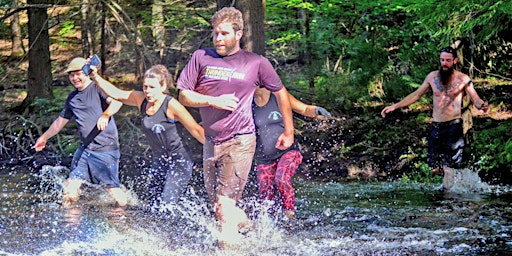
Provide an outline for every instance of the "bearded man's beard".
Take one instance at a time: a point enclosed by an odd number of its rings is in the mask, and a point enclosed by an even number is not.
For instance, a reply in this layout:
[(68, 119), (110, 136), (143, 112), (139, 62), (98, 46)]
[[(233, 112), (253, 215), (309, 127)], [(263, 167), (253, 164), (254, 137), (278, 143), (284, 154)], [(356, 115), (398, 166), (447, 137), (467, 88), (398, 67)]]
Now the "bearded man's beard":
[(446, 70), (442, 69), (444, 68), (442, 66), (439, 71), (439, 76), (441, 81), (443, 85), (448, 86), (450, 82), (452, 74), (454, 73), (454, 67), (451, 67)]

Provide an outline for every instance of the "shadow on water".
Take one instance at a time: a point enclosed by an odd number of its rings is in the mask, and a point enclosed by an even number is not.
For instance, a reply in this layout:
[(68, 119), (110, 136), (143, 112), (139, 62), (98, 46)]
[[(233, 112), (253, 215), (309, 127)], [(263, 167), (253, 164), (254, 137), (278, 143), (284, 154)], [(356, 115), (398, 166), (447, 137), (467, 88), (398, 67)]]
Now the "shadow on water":
[[(123, 208), (115, 207), (102, 189), (87, 185), (84, 195), (76, 205), (66, 207), (60, 206), (60, 186), (66, 171), (57, 167), (45, 166), (37, 175), (21, 170), (0, 170), (1, 191), (0, 200), (0, 255), (508, 255), (512, 254), (512, 238), (510, 232), (512, 221), (512, 193), (509, 187), (491, 186), (481, 183), (475, 191), (467, 187), (459, 191), (441, 192), (438, 184), (426, 184), (391, 182), (363, 182), (331, 183), (295, 180), (297, 203), (296, 219), (283, 218), (281, 213), (274, 215), (267, 214), (268, 203), (260, 204), (251, 196), (244, 200), (246, 208), (256, 224), (253, 230), (244, 235), (240, 241), (227, 249), (221, 249), (217, 241), (218, 235), (217, 226), (206, 205), (204, 196), (192, 186), (178, 204), (155, 209), (144, 208), (137, 199), (133, 197), (128, 207)], [(127, 189), (135, 197), (137, 193), (134, 185), (129, 185)]]

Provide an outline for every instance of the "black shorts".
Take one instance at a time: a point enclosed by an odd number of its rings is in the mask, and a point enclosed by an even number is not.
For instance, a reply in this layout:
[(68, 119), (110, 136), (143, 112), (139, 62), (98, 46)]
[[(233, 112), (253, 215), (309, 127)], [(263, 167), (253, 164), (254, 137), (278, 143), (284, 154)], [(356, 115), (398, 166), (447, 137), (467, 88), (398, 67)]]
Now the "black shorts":
[(433, 169), (447, 166), (453, 168), (460, 168), (462, 164), (462, 159), (464, 143), (462, 120), (460, 119), (453, 119), (455, 120), (444, 122), (433, 122), (430, 129), (427, 160), (429, 167)]

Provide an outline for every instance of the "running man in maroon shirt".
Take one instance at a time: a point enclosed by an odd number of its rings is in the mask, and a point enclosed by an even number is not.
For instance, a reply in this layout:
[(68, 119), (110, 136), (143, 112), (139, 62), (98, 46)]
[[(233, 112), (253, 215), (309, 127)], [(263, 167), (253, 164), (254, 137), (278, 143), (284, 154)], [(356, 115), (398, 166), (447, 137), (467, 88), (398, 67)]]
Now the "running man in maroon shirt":
[(292, 113), (287, 91), (269, 61), (265, 57), (242, 50), (239, 43), (243, 33), (243, 19), (240, 11), (232, 7), (227, 7), (216, 12), (211, 20), (214, 48), (202, 49), (195, 51), (191, 59), (180, 75), (177, 85), (180, 90), (179, 101), (186, 106), (199, 108), (205, 133), (206, 139), (203, 149), (203, 177), (210, 202), (213, 206), (222, 231), (232, 225), (226, 225), (226, 220), (239, 226), (249, 223), (246, 214), (235, 204), (241, 199), (254, 156), (256, 142), (255, 129), (251, 108), (255, 89), (260, 86), (266, 88), (276, 96), (280, 111), (283, 115), (284, 131), (277, 140), (276, 147), (283, 150), (291, 146), (294, 142)]

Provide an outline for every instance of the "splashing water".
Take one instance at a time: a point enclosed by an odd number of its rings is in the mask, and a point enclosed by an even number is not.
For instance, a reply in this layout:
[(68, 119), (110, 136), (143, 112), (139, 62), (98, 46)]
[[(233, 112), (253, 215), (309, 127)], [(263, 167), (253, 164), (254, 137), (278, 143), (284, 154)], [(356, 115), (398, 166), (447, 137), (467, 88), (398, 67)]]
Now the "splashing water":
[[(446, 255), (503, 254), (512, 252), (512, 239), (510, 235), (511, 221), (507, 216), (511, 216), (511, 188), (502, 186), (494, 187), (481, 182), (475, 187), (467, 187), (477, 181), (473, 173), (460, 172), (452, 189), (465, 192), (456, 198), (438, 190), (438, 185), (394, 182), (317, 182), (295, 179), (297, 201), (296, 219), (286, 219), (281, 212), (269, 213), (272, 203), (260, 202), (249, 195), (242, 203), (254, 223), (252, 230), (242, 235), (240, 239), (224, 249), (219, 246), (218, 224), (210, 212), (204, 196), (197, 192), (193, 184), (178, 203), (148, 209), (135, 199), (125, 208), (115, 207), (103, 190), (89, 185), (78, 203), (70, 207), (62, 207), (59, 203), (59, 191), (67, 170), (47, 166), (37, 175), (29, 175), (18, 170), (0, 171), (1, 188), (0, 215), (0, 255), (349, 255)], [(130, 190), (137, 185), (133, 184), (126, 189), (136, 197), (137, 191)], [(479, 193), (480, 197), (468, 196), (472, 193)], [(30, 185), (37, 182), (39, 186)]]
[(454, 169), (450, 171), (450, 178), (453, 179), (451, 187), (449, 190), (450, 192), (462, 194), (465, 193), (487, 193), (491, 192), (491, 188), (489, 185), (482, 181), (477, 172), (470, 169)]
[(62, 188), (65, 181), (69, 174), (69, 168), (62, 166), (55, 166), (43, 165), (39, 173), (35, 175), (40, 181), (38, 189), (35, 193), (41, 195), (41, 200), (46, 201), (59, 200), (62, 196)]

